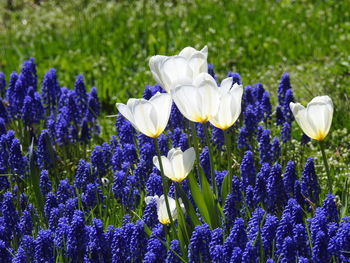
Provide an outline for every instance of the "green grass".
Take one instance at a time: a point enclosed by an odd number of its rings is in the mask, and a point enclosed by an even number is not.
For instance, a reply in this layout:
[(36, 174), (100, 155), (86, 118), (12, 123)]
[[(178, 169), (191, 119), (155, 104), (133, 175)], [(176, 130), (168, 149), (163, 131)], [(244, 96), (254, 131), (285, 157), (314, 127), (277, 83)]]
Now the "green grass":
[(349, 55), (350, 33), (350, 1), (263, 1), (259, 0), (209, 1), (138, 1), (131, 3), (127, 1), (48, 1), (36, 6), (32, 1), (14, 1), (14, 10), (5, 9), (7, 0), (0, 4), (1, 15), (0, 32), (0, 70), (8, 75), (11, 71), (19, 69), (21, 62), (31, 56), (36, 58), (40, 77), (51, 67), (55, 67), (59, 74), (60, 84), (71, 88), (78, 73), (83, 73), (88, 84), (97, 86), (106, 110), (111, 113), (116, 109), (111, 107), (117, 99), (124, 101), (131, 96), (140, 96), (144, 85), (154, 83), (148, 68), (148, 58), (155, 54), (176, 54), (185, 46), (193, 46), (199, 48), (207, 44), (209, 48), (209, 62), (214, 64), (216, 72), (221, 79), (229, 71), (240, 72), (244, 85), (262, 81), (271, 92), (275, 91), (281, 74), (286, 70), (290, 73), (297, 100), (306, 102), (316, 95), (329, 94), (336, 103), (335, 126), (350, 128), (349, 101), (350, 59)]

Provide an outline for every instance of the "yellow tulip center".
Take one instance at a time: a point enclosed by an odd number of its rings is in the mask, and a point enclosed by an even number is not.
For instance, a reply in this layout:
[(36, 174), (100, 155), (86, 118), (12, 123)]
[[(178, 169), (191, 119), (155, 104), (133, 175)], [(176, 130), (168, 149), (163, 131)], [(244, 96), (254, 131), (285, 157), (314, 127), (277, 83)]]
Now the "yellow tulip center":
[(167, 218), (161, 218), (163, 219), (159, 219), (160, 223), (164, 225), (169, 224), (170, 224), (170, 220)]
[(322, 141), (326, 136), (325, 132), (321, 130), (317, 130), (317, 133), (315, 134), (313, 139), (320, 141)]

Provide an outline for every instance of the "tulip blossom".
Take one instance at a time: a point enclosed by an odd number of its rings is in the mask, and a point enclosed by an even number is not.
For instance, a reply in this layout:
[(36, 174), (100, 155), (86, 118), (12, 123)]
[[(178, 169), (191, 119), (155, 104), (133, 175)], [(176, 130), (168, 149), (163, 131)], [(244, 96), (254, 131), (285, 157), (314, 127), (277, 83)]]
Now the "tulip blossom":
[(125, 118), (129, 120), (133, 127), (145, 135), (153, 138), (157, 138), (164, 130), (168, 122), (170, 114), (172, 104), (172, 100), (170, 95), (165, 93), (161, 93), (157, 92), (153, 97), (148, 100), (142, 99), (136, 99), (132, 98), (128, 100), (126, 105), (121, 103), (116, 104), (118, 110)]
[(220, 101), (220, 96), (216, 82), (212, 76), (207, 73), (200, 73), (195, 79), (193, 85), (181, 85), (176, 87), (175, 89), (171, 90), (171, 94), (175, 103), (179, 110), (185, 117), (191, 121), (195, 122), (204, 123), (215, 116), (218, 112)]
[(305, 134), (311, 138), (320, 141), (324, 140), (328, 133), (332, 122), (333, 112), (333, 104), (331, 98), (328, 96), (319, 96), (312, 99), (308, 104), (306, 108), (300, 104), (291, 102), (289, 106), (297, 122)]
[(199, 51), (191, 47), (187, 47), (182, 50), (178, 55), (172, 56), (167, 56), (157, 55), (150, 58), (149, 65), (154, 78), (159, 85), (165, 90), (169, 93), (173, 89), (179, 85), (187, 85), (192, 84), (194, 79), (201, 73), (207, 73), (208, 71), (207, 59), (208, 53), (208, 49), (206, 45), (202, 50)]
[[(159, 222), (164, 225), (166, 224), (170, 224), (170, 220), (168, 214), (164, 195), (161, 195), (159, 198), (158, 195), (154, 195), (156, 196), (149, 196), (145, 197), (145, 201), (147, 205), (152, 199), (155, 199), (157, 204), (157, 213)], [(175, 220), (177, 218), (176, 203), (175, 199), (172, 198), (168, 196), (169, 205), (171, 217)], [(185, 208), (183, 204), (181, 199), (178, 199), (181, 209), (184, 210)]]
[(233, 78), (227, 78), (222, 81), (219, 89), (220, 97), (219, 108), (216, 114), (209, 120), (211, 124), (220, 129), (225, 130), (231, 127), (235, 122), (238, 118), (241, 112), (241, 102), (243, 91), (243, 86), (236, 83), (232, 86)]
[[(161, 160), (164, 170), (164, 175), (174, 181), (179, 182), (183, 181), (187, 176), (191, 170), (194, 164), (196, 154), (193, 147), (191, 147), (184, 152), (179, 148), (174, 148), (169, 151), (167, 157), (161, 155)], [(157, 156), (153, 156), (153, 161), (154, 165), (160, 170), (159, 160)]]

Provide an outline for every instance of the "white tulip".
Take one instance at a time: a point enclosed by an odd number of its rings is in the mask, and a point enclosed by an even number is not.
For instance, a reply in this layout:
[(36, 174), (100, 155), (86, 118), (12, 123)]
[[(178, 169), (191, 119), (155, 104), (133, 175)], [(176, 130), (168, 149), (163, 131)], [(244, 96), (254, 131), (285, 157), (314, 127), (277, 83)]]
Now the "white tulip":
[(220, 96), (216, 82), (210, 74), (206, 73), (200, 73), (194, 80), (193, 85), (185, 85), (177, 86), (175, 89), (171, 90), (171, 94), (175, 103), (179, 110), (185, 117), (191, 121), (196, 122), (204, 123), (216, 115), (219, 108), (220, 100)]
[[(164, 195), (161, 195), (159, 198), (158, 195), (154, 195), (156, 196), (149, 196), (145, 197), (145, 200), (146, 204), (150, 203), (152, 199), (155, 199), (157, 204), (157, 211), (158, 219), (161, 224), (170, 224), (170, 220), (168, 214)], [(174, 199), (168, 196), (168, 199), (170, 211), (171, 216), (173, 220), (177, 219), (176, 202)], [(181, 199), (178, 199), (181, 209), (184, 211), (185, 208), (183, 204)]]
[(301, 104), (291, 102), (289, 106), (297, 122), (305, 134), (311, 138), (320, 141), (324, 140), (328, 133), (332, 122), (333, 112), (333, 104), (331, 98), (328, 96), (319, 96), (314, 98), (308, 103), (307, 108), (303, 107)]
[[(179, 182), (183, 181), (188, 175), (192, 168), (193, 167), (196, 155), (193, 146), (184, 152), (179, 148), (174, 148), (169, 151), (167, 157), (161, 155), (161, 159), (164, 171), (165, 176), (169, 178), (174, 181)], [(153, 156), (153, 161), (154, 165), (160, 170), (159, 160), (157, 156)]]
[(221, 83), (219, 90), (220, 95), (220, 99), (218, 113), (209, 120), (211, 124), (220, 129), (225, 130), (231, 127), (235, 122), (238, 118), (241, 112), (241, 103), (243, 91), (243, 86), (236, 83), (232, 86), (233, 80), (231, 77), (224, 79)]
[(172, 100), (170, 95), (166, 93), (161, 93), (157, 92), (153, 97), (148, 100), (142, 99), (136, 99), (132, 98), (128, 100), (126, 105), (121, 103), (116, 104), (118, 111), (127, 119), (128, 119), (135, 129), (136, 129), (147, 136), (154, 138), (158, 137), (164, 130), (168, 122), (170, 114), (172, 104)]
[(159, 85), (165, 90), (170, 93), (171, 89), (173, 89), (179, 85), (188, 85), (192, 84), (194, 79), (202, 72), (208, 73), (208, 69), (207, 62), (208, 50), (206, 45), (202, 50), (199, 51), (191, 47), (187, 47), (182, 50), (179, 55), (171, 56), (167, 56), (157, 55), (150, 58), (149, 65), (154, 78)]

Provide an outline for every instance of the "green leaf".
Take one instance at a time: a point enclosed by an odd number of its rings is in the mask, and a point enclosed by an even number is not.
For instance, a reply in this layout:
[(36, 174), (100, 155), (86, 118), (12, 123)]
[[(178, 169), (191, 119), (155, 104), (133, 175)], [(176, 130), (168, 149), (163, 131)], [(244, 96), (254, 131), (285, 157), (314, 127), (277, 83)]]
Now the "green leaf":
[(223, 182), (222, 181), (221, 192), (221, 198), (223, 205), (225, 201), (227, 196), (232, 190), (232, 174), (228, 172), (225, 176)]
[(197, 206), (202, 217), (205, 222), (209, 225), (211, 225), (211, 222), (208, 209), (204, 198), (202, 192), (201, 192), (196, 180), (194, 174), (190, 174), (187, 178), (188, 178), (189, 187), (194, 201)]
[(177, 192), (178, 192), (181, 198), (184, 205), (185, 205), (186, 211), (193, 225), (193, 227), (197, 225), (201, 225), (201, 223), (197, 216), (197, 215), (194, 208), (193, 208), (192, 204), (188, 198), (186, 193), (183, 190), (181, 186), (181, 184), (175, 184)]

